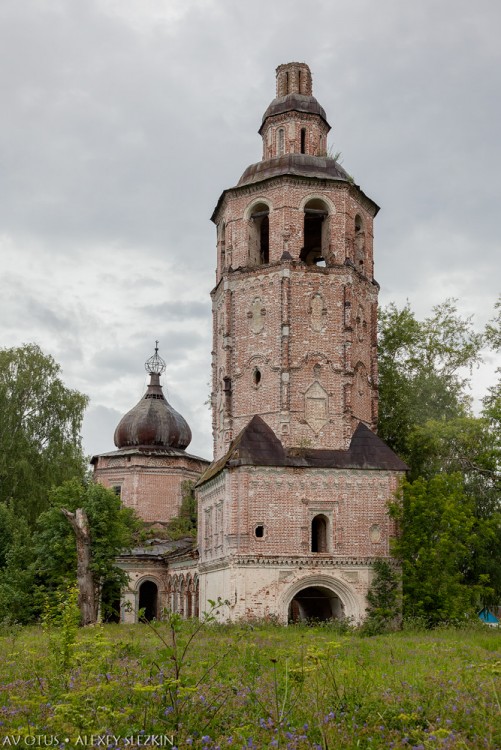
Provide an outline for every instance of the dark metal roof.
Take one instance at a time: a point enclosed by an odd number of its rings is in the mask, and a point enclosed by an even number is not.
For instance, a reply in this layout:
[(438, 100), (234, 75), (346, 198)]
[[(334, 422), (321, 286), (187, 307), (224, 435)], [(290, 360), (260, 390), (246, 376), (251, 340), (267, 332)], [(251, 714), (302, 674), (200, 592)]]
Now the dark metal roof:
[(301, 448), (286, 450), (274, 433), (261, 417), (256, 415), (232, 442), (228, 451), (223, 457), (209, 466), (197, 484), (201, 485), (219, 473), (226, 467), (233, 467), (246, 465), (261, 466), (283, 466), (313, 468), (385, 470), (404, 472), (409, 468), (384, 442), (363, 423), (359, 423), (352, 437), (348, 450), (305, 449)]
[(187, 537), (177, 540), (153, 540), (146, 542), (143, 546), (130, 549), (124, 552), (120, 556), (120, 560), (125, 560), (130, 557), (137, 558), (162, 559), (168, 556), (179, 554), (185, 554), (189, 551), (194, 549), (196, 545), (196, 540), (191, 537)]
[(267, 118), (292, 111), (296, 111), (320, 116), (325, 122), (330, 130), (330, 124), (327, 122), (326, 113), (315, 97), (304, 95), (297, 93), (292, 93), (285, 96), (276, 98), (272, 101), (263, 115), (262, 124), (258, 132), (261, 134), (264, 124)]
[(191, 441), (191, 431), (186, 421), (165, 399), (159, 379), (159, 373), (151, 373), (151, 379), (146, 393), (139, 403), (122, 418), (115, 431), (114, 439), (115, 445), (119, 448), (130, 446), (159, 446), (185, 449)]
[(366, 200), (372, 208), (374, 217), (379, 211), (379, 206), (361, 190), (360, 186), (356, 185), (351, 177), (336, 160), (328, 157), (311, 156), (302, 154), (287, 154), (272, 159), (268, 159), (251, 165), (246, 169), (235, 187), (224, 190), (219, 199), (211, 217), (212, 222), (217, 222), (217, 215), (226, 195), (252, 184), (257, 184), (266, 180), (290, 175), (310, 179), (330, 180), (347, 184)]
[(237, 187), (257, 182), (273, 177), (286, 174), (337, 180), (348, 182), (354, 182), (334, 158), (315, 156), (303, 154), (286, 154), (281, 156), (261, 161), (246, 168), (238, 183)]

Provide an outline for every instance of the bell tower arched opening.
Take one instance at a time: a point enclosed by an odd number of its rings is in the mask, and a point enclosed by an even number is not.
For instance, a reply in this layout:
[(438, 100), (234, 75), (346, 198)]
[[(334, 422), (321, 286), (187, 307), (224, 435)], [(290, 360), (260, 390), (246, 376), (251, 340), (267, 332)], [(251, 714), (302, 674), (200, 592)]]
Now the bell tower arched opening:
[(327, 219), (329, 211), (326, 204), (321, 199), (312, 199), (305, 204), (304, 209), (304, 218), (303, 247), (300, 254), (300, 259), (308, 265), (313, 265), (324, 260), (323, 249), (326, 245), (327, 240), (326, 235), (328, 223)]
[(250, 215), (249, 248), (249, 266), (255, 266), (263, 265), (269, 263), (269, 208), (267, 204), (263, 203), (259, 203), (254, 206)]

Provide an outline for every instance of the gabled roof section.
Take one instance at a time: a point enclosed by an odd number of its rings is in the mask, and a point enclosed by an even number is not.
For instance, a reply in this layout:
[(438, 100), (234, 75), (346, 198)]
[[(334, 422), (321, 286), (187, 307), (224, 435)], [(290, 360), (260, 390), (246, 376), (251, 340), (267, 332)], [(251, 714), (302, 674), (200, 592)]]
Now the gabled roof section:
[(363, 423), (359, 423), (352, 437), (348, 450), (334, 450), (293, 448), (287, 451), (271, 429), (262, 418), (256, 415), (232, 442), (227, 453), (206, 470), (197, 483), (200, 486), (221, 472), (224, 468), (247, 465), (262, 466), (291, 466), (289, 467), (382, 470), (404, 472), (408, 470), (407, 465), (374, 433)]
[(360, 422), (357, 427), (352, 437), (350, 444), (349, 451), (354, 466), (361, 468), (374, 468), (398, 471), (407, 471), (409, 467), (398, 457), (388, 445), (364, 424)]
[(280, 441), (271, 429), (261, 417), (256, 414), (232, 442), (226, 454), (211, 464), (198, 481), (197, 486), (204, 483), (215, 476), (227, 466), (250, 465), (278, 466), (285, 465), (286, 454)]

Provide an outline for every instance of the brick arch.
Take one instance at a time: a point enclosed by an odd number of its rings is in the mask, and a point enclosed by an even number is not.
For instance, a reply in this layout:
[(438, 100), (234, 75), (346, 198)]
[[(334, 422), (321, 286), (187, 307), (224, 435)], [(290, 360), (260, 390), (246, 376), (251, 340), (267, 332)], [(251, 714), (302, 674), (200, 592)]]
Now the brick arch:
[(307, 203), (313, 200), (318, 200), (323, 202), (326, 206), (328, 210), (329, 215), (333, 215), (336, 214), (336, 209), (335, 205), (329, 197), (323, 193), (317, 192), (313, 192), (304, 196), (301, 201), (298, 207), (300, 211), (303, 211)]
[(340, 600), (344, 610), (344, 616), (358, 622), (363, 619), (364, 614), (360, 607), (359, 601), (355, 591), (352, 586), (341, 580), (327, 575), (318, 574), (316, 575), (306, 576), (283, 591), (279, 599), (279, 604), (282, 621), (287, 622), (289, 607), (293, 599), (303, 590), (313, 587), (317, 587), (322, 589), (326, 589), (336, 595)]
[(264, 204), (268, 207), (270, 214), (273, 210), (273, 205), (271, 201), (268, 197), (260, 196), (252, 199), (252, 200), (246, 207), (243, 214), (244, 221), (249, 221), (252, 213), (255, 207), (260, 204)]

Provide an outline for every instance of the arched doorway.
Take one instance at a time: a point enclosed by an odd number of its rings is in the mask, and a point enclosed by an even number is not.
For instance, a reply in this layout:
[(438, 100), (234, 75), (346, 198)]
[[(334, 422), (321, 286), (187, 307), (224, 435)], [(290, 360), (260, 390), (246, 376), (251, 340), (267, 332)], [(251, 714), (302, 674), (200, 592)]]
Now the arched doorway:
[(158, 617), (158, 586), (152, 581), (147, 580), (142, 583), (139, 588), (139, 610), (144, 609), (143, 620), (150, 621)]
[(289, 604), (288, 621), (292, 623), (314, 621), (326, 621), (344, 617), (344, 608), (340, 598), (333, 591), (326, 587), (321, 585), (306, 587), (297, 592)]

